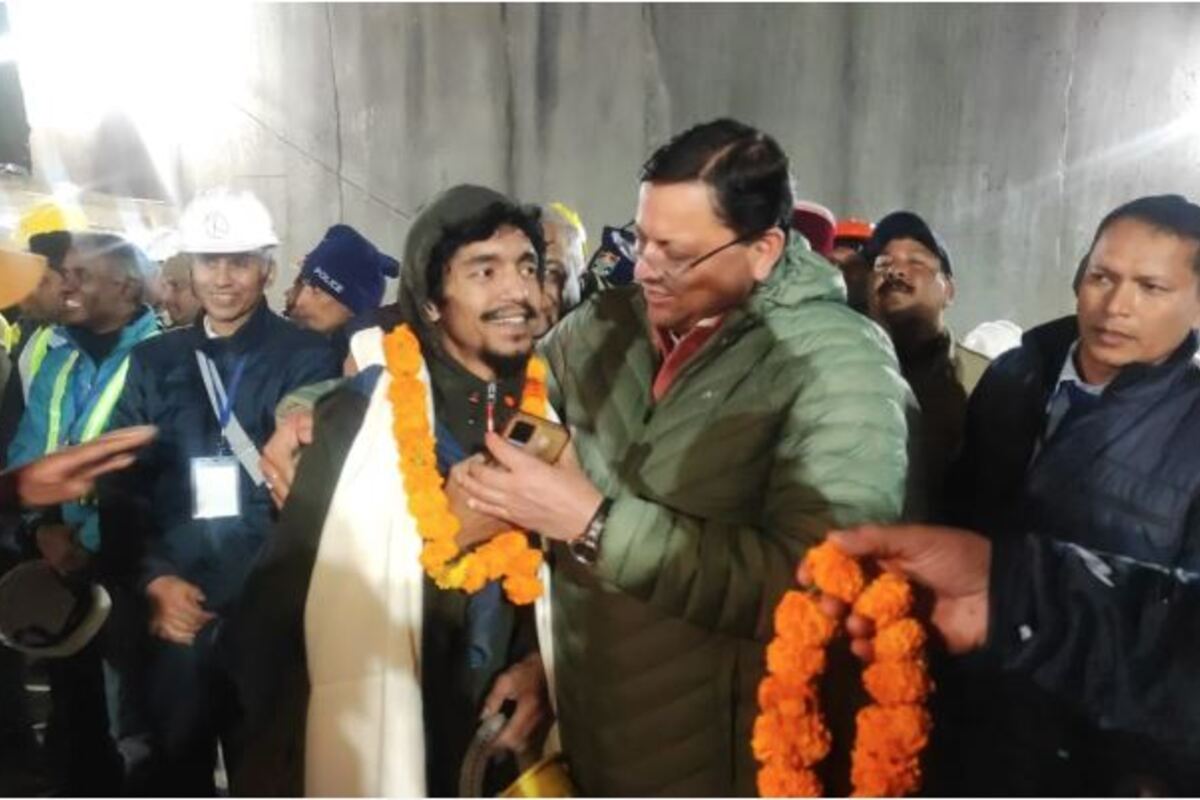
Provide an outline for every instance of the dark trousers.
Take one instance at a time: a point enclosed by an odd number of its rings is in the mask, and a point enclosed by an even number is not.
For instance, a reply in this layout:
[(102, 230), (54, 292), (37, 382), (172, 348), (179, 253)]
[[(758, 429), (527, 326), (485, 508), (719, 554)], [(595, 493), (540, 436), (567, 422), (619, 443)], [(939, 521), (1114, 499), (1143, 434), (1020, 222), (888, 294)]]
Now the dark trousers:
[(218, 741), (222, 746), (228, 772), (235, 769), (237, 756), (235, 698), (233, 685), (216, 657), (216, 635), (220, 624), (212, 622), (198, 634), (193, 645), (185, 646), (156, 640), (150, 650), (147, 675), (149, 693), (148, 704), (156, 763), (155, 789), (166, 796), (213, 796), (215, 792), (214, 775)]
[(68, 796), (116, 796), (122, 794), (124, 771), (123, 760), (111, 735), (104, 676), (99, 643), (96, 639), (74, 656), (46, 660), (46, 668), (50, 683), (52, 703), (45, 744), (51, 777), (57, 794)]

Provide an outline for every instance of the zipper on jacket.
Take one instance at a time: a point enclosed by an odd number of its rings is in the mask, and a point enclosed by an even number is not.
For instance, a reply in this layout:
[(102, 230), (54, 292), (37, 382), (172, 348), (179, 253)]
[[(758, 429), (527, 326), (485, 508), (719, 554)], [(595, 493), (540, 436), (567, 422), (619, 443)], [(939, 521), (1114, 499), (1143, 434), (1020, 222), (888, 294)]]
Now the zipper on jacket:
[(494, 432), (494, 415), (497, 396), (497, 384), (493, 381), (488, 383), (487, 389), (486, 414), (486, 432)]

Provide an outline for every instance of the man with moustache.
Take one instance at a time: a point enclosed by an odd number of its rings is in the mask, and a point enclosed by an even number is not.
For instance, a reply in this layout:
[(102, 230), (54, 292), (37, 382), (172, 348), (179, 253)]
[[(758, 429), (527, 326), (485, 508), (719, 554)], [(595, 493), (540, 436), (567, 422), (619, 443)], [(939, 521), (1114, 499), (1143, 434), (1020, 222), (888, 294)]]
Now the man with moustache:
[[(958, 525), (989, 534), (998, 547), (1013, 547), (1023, 536), (1037, 535), (1186, 577), (1200, 572), (1200, 367), (1195, 360), (1200, 312), (1200, 207), (1177, 194), (1138, 198), (1111, 211), (1099, 224), (1078, 276), (1076, 313), (1029, 330), (1018, 348), (999, 356), (984, 376), (969, 403), (963, 457), (955, 472)], [(972, 681), (973, 701), (963, 708), (964, 784), (952, 793), (1145, 796), (1195, 794), (1200, 784), (1193, 753), (1169, 749), (1122, 725), (1131, 708), (1087, 722), (1077, 710), (1023, 681), (982, 671)], [(1117, 642), (1127, 627), (1156, 631), (1173, 612), (1170, 594), (1164, 591), (1155, 605), (1066, 621), (1041, 609), (989, 633), (1032, 657), (1060, 637)], [(1093, 580), (1073, 588), (1112, 598), (1119, 590), (1102, 559), (1085, 559)], [(1169, 640), (1126, 652), (1110, 646), (1099, 659), (1128, 659), (1137, 670), (1156, 670), (1151, 648), (1179, 646)]]
[(928, 512), (940, 517), (947, 469), (960, 450), (967, 398), (988, 360), (956, 343), (945, 321), (945, 310), (954, 300), (955, 288), (950, 255), (926, 222), (914, 212), (897, 211), (880, 219), (865, 250), (865, 258), (872, 266), (867, 295), (869, 315), (887, 330), (895, 346), (902, 373), (921, 406), (921, 448), (923, 489), (928, 499)]
[[(232, 790), (240, 794), (335, 796), (457, 796), (464, 757), (480, 722), (512, 700), (511, 715), (492, 744), (497, 751), (522, 751), (548, 712), (544, 673), (534, 634), (531, 607), (511, 605), (494, 581), (475, 594), (440, 587), (421, 570), (420, 540), (413, 526), (393, 432), (392, 375), (386, 368), (383, 339), (401, 324), (417, 336), (429, 392), (439, 472), (447, 476), (483, 450), (485, 434), (502, 429), (521, 403), (542, 287), (544, 247), (538, 214), (487, 188), (463, 185), (440, 194), (421, 211), (407, 234), (398, 304), (380, 310), (381, 326), (361, 331), (350, 341), (358, 375), (317, 403), (313, 442), (303, 456), (277, 527), (248, 585), (231, 643), (251, 751), (232, 775)], [(461, 523), (458, 543), (464, 550), (512, 526), (470, 510), (452, 480), (446, 485), (450, 508)], [(494, 794), (516, 775), (509, 760), (491, 769), (483, 794)]]

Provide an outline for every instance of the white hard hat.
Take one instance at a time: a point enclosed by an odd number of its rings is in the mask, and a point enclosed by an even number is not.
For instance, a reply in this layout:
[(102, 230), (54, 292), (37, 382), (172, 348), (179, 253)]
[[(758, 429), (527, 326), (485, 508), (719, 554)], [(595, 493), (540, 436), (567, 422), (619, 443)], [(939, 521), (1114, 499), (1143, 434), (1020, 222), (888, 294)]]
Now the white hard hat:
[(217, 187), (197, 195), (184, 210), (179, 223), (180, 251), (189, 254), (227, 254), (249, 252), (280, 244), (269, 213), (264, 205), (250, 192)]
[(179, 253), (179, 231), (173, 228), (154, 228), (134, 243), (139, 245), (147, 257), (153, 262), (163, 262)]
[(962, 340), (962, 344), (966, 347), (993, 359), (1007, 351), (1020, 345), (1023, 331), (1016, 323), (1006, 320), (983, 322), (967, 334)]
[(112, 599), (102, 585), (61, 576), (44, 559), (24, 562), (5, 573), (0, 580), (0, 642), (28, 655), (40, 657), (67, 657), (81, 651), (102, 628), (111, 610)]

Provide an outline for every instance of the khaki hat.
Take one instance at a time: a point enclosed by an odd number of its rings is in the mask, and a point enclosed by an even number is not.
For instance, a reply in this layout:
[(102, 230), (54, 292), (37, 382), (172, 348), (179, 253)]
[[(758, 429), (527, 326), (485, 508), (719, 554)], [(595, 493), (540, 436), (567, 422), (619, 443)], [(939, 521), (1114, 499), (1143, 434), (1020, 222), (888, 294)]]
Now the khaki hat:
[(47, 260), (39, 255), (0, 248), (0, 309), (9, 307), (23, 300), (36, 289), (47, 267)]

